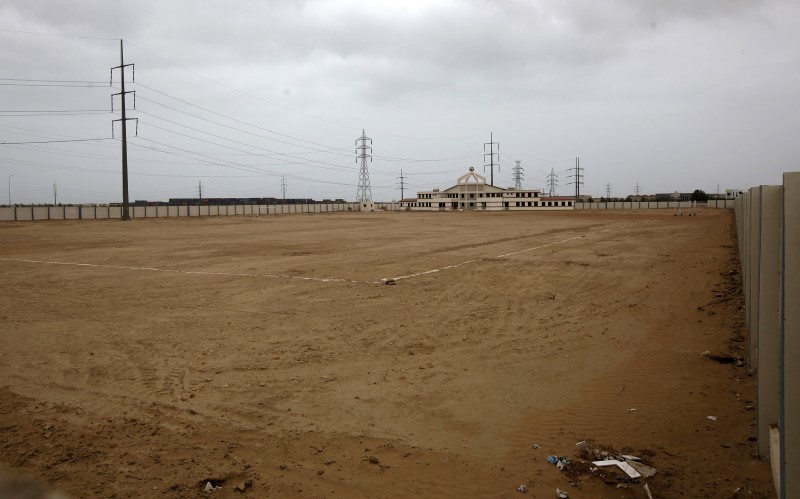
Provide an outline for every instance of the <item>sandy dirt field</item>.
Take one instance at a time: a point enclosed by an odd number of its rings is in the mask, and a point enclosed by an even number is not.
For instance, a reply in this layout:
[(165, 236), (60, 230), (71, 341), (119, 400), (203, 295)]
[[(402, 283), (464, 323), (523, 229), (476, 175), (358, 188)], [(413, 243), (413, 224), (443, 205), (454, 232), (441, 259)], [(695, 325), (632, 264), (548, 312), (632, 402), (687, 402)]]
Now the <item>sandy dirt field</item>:
[[(754, 458), (754, 380), (743, 366), (714, 362), (701, 352), (747, 357), (732, 212), (699, 209), (696, 216), (674, 217), (672, 210), (643, 212), (352, 214), (0, 224), (0, 466), (7, 474), (34, 477), (74, 497), (521, 497), (555, 498), (557, 487), (573, 498), (647, 498), (646, 483), (654, 497), (774, 497), (768, 465)], [(610, 467), (593, 472), (574, 444), (587, 439), (592, 449), (637, 455), (658, 473), (630, 484)], [(572, 462), (563, 472), (546, 460), (549, 455), (567, 456)], [(379, 284), (381, 279), (402, 277), (392, 285)], [(209, 482), (219, 490), (203, 492)]]

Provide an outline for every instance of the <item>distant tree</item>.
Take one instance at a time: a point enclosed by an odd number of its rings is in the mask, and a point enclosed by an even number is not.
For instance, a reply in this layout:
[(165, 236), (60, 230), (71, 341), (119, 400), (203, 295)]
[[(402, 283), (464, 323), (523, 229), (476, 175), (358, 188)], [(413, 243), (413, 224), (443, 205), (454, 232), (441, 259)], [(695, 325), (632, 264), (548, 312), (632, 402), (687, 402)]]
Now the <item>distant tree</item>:
[(594, 200), (591, 196), (588, 198), (588, 202), (594, 202)]
[(708, 201), (709, 198), (707, 193), (700, 189), (696, 189), (692, 194), (691, 197), (691, 201), (699, 201), (703, 202)]

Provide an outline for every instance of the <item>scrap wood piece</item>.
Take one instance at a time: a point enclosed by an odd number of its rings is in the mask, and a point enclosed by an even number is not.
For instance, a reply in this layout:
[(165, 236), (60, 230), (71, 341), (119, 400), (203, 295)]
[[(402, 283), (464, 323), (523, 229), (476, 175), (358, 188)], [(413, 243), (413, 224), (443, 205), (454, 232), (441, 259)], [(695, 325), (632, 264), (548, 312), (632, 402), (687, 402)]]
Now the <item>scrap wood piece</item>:
[(638, 472), (626, 462), (614, 459), (610, 460), (595, 461), (591, 462), (596, 466), (611, 466), (615, 465), (619, 467), (623, 471), (631, 478), (635, 479), (641, 477), (641, 474)]

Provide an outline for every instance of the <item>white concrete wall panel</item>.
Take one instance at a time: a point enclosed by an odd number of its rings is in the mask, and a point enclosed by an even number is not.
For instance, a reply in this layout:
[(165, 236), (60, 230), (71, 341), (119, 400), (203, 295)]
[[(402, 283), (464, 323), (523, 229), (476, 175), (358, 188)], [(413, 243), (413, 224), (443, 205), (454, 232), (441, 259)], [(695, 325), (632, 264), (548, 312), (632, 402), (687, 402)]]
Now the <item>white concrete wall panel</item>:
[(758, 429), (757, 436), (759, 457), (765, 458), (769, 456), (770, 426), (779, 423), (780, 389), (780, 274), (781, 237), (782, 186), (761, 186), (759, 195), (760, 199), (759, 272), (758, 331), (757, 424)]
[(32, 207), (15, 206), (15, 210), (16, 216), (16, 220), (21, 221), (29, 221), (33, 220), (33, 211)]
[(71, 220), (76, 220), (80, 218), (80, 207), (76, 206), (67, 206), (65, 212), (65, 218)]
[(40, 207), (36, 206), (38, 207), (33, 207), (33, 220), (49, 220), (49, 207)]
[(64, 206), (54, 206), (48, 208), (49, 212), (48, 218), (52, 220), (64, 220)]
[(750, 342), (749, 357), (749, 366), (754, 369), (758, 369), (758, 362), (757, 352), (759, 336), (758, 325), (759, 295), (758, 296), (759, 282), (759, 257), (760, 213), (760, 187), (754, 187), (749, 190), (750, 206), (750, 228), (748, 252), (749, 270), (750, 275), (748, 289), (750, 296), (750, 308), (749, 319), (746, 325), (748, 329)]
[(91, 206), (85, 206), (80, 208), (80, 219), (92, 220), (96, 218), (95, 213), (97, 207)]
[(781, 381), (781, 391), (782, 395), (780, 423), (781, 464), (780, 469), (782, 480), (780, 494), (781, 499), (800, 498), (800, 172), (784, 173), (783, 179), (784, 185), (782, 219), (781, 306), (782, 313), (781, 334), (782, 364)]

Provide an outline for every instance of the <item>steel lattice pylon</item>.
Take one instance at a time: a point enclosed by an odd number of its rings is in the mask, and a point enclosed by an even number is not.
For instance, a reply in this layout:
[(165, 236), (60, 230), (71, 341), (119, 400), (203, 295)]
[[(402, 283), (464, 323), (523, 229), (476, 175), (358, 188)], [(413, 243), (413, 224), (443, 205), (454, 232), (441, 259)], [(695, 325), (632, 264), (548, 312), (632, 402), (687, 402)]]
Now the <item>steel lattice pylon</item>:
[[(362, 136), (354, 142), (358, 146), (356, 149), (356, 162), (361, 161), (356, 202), (372, 202), (372, 196), (367, 163), (367, 159), (372, 160), (372, 147), (371, 147), (372, 140), (365, 135), (365, 132), (362, 128)], [(368, 140), (370, 142), (370, 146), (366, 145)]]
[(522, 190), (522, 181), (524, 178), (524, 172), (523, 174), (524, 169), (520, 165), (521, 161), (515, 161), (516, 164), (513, 170), (512, 177), (515, 183), (515, 190)]

